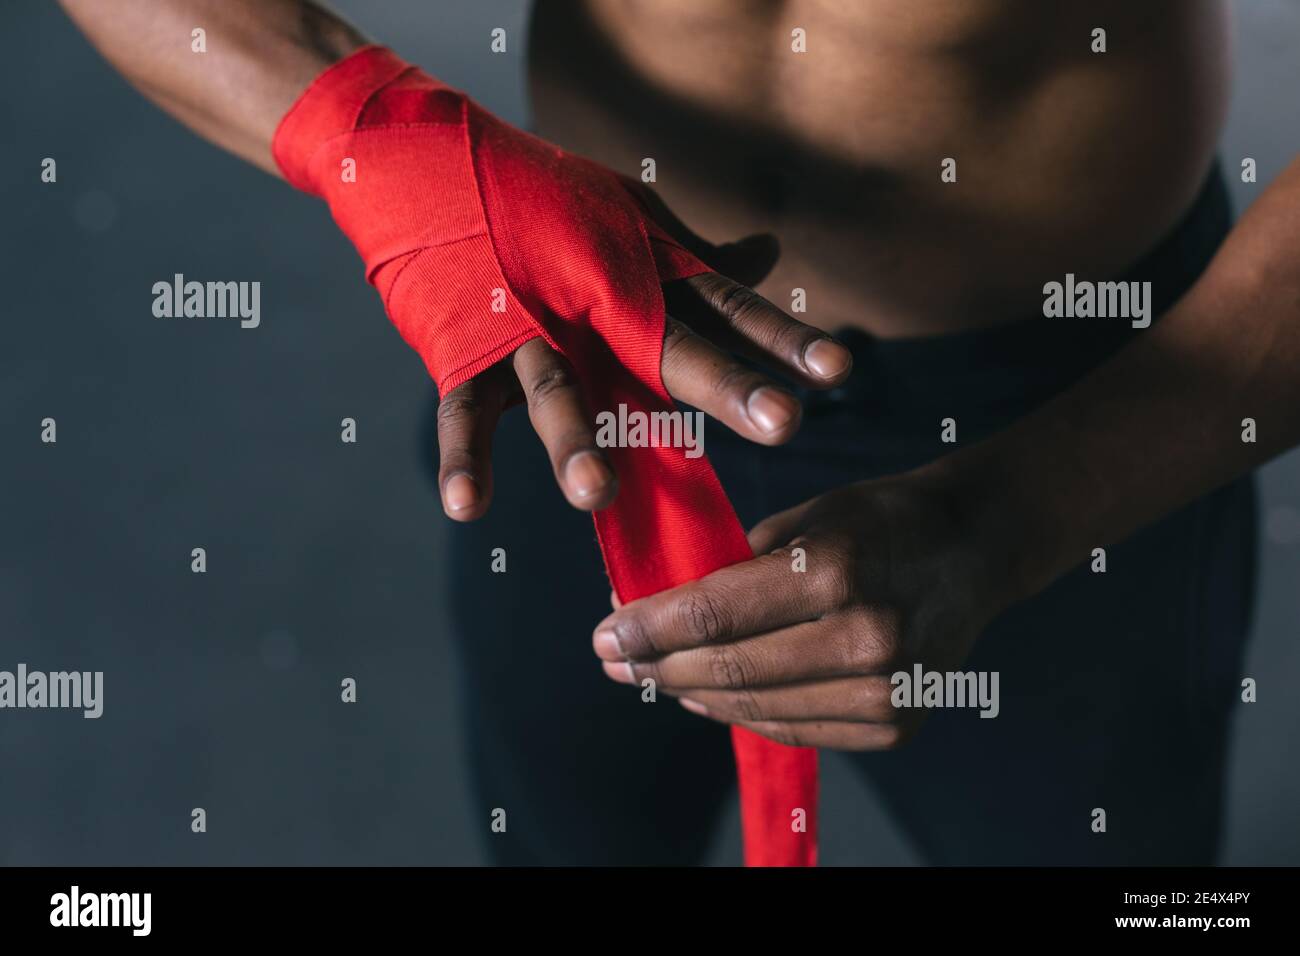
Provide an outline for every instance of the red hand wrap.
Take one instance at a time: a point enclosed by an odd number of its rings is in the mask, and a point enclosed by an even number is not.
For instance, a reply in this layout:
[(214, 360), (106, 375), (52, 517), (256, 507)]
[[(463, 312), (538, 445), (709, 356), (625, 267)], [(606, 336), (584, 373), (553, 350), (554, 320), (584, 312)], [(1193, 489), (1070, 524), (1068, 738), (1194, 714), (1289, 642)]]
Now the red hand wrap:
[[(675, 408), (659, 376), (665, 321), (661, 282), (711, 271), (656, 225), (637, 193), (641, 185), (500, 122), (464, 95), (407, 64), (383, 47), (361, 49), (320, 75), (279, 124), (272, 150), (289, 183), (327, 200), (337, 224), (355, 244), (396, 328), (424, 360), (442, 396), (532, 339), (542, 336), (573, 364), (591, 410), (671, 411)], [(688, 459), (681, 448), (607, 448), (621, 485), (615, 504), (594, 514), (598, 537), (612, 585), (625, 603), (753, 557), (743, 530), (706, 457)], [(747, 865), (811, 865), (815, 862), (817, 778), (815, 750), (786, 747), (739, 728), (732, 728), (739, 777)], [(795, 832), (796, 808), (805, 812), (806, 831)], [(344, 173), (353, 160), (356, 181)]]

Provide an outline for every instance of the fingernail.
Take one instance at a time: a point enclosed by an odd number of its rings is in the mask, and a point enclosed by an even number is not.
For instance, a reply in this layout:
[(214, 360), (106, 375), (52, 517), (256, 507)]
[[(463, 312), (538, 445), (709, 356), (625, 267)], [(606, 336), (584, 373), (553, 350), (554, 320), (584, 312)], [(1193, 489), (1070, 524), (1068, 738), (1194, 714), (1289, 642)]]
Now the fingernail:
[(594, 636), (593, 642), (596, 655), (605, 661), (616, 662), (626, 661), (626, 656), (622, 650), (616, 634), (610, 630), (600, 630)]
[(787, 426), (797, 410), (797, 401), (794, 397), (769, 386), (764, 386), (755, 390), (747, 400), (747, 413), (756, 426), (765, 433), (772, 433)]
[(478, 497), (477, 486), (469, 475), (462, 473), (458, 473), (449, 478), (444, 489), (444, 497), (448, 509), (452, 511), (459, 511), (470, 507), (476, 503)]
[(685, 709), (695, 714), (703, 716), (707, 716), (708, 712), (707, 708), (703, 705), (693, 700), (686, 698), (680, 698), (679, 703)]
[(806, 347), (804, 354), (804, 363), (808, 369), (821, 378), (832, 379), (842, 374), (851, 364), (851, 353), (841, 345), (829, 339), (816, 339)]
[(616, 663), (605, 661), (602, 666), (607, 676), (619, 683), (630, 684), (635, 683), (635, 678), (630, 664), (624, 663)]
[(595, 452), (584, 451), (576, 454), (569, 459), (565, 467), (565, 479), (572, 493), (578, 497), (588, 497), (600, 491), (609, 483), (610, 471), (606, 464)]

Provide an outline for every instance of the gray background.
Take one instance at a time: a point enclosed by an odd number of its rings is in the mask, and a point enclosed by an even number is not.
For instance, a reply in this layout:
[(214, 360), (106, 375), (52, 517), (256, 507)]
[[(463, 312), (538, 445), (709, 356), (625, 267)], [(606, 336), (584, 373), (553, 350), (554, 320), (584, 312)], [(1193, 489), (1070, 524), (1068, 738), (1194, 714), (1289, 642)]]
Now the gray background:
[[(390, 328), (349, 244), (332, 226), (324, 207), (201, 142), (138, 97), (93, 52), (51, 2), (5, 3), (0, 116), (0, 258), (4, 272), (0, 367), (0, 668), (105, 670), (106, 716), (95, 722), (66, 711), (0, 711), (0, 864), (172, 864), (477, 863), (489, 808), (472, 806), (464, 774), (436, 551), (443, 516), (419, 465), (418, 427), (432, 388), (420, 363)], [(1226, 863), (1300, 863), (1300, 697), (1293, 692), (1300, 665), (1296, 623), (1300, 618), (1300, 454), (1293, 453), (1264, 469), (1263, 579), (1248, 673), (1260, 679), (1260, 702), (1237, 711)], [(525, 121), (523, 2), (348, 2), (336, 5), (367, 30), (517, 124)], [(1300, 150), (1300, 5), (1282, 0), (1250, 0), (1236, 5), (1238, 65), (1234, 104), (1224, 149), (1230, 171), (1246, 154), (1259, 160), (1260, 186), (1234, 185), (1239, 210)], [(868, 793), (830, 755), (824, 802), (825, 862), (909, 863), (916, 859)], [(174, 274), (262, 282), (262, 328), (242, 331), (235, 322), (162, 322), (150, 316), (151, 284)], [(717, 862), (738, 860), (734, 817), (718, 838)], [(505, 57), (486, 54), (489, 28), (509, 29), (512, 49)], [(337, 698), (342, 676), (358, 678), (361, 703), (344, 707)], [(338, 422), (347, 415), (361, 423), (358, 445), (340, 443)], [(189, 810), (208, 809), (209, 835), (190, 834)], [(58, 445), (40, 444), (39, 421), (58, 419)], [(192, 547), (208, 548), (208, 574), (189, 572)], [(58, 159), (58, 184), (38, 182), (43, 157)]]

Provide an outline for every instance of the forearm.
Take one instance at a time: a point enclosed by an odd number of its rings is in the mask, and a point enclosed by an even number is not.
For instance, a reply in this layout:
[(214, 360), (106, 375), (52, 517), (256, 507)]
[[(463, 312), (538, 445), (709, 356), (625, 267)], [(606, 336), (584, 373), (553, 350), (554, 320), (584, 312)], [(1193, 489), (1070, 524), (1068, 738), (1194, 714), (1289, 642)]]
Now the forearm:
[[(1250, 209), (1196, 285), (1164, 318), (1100, 368), (1022, 421), (992, 439), (943, 459), (932, 467), (963, 501), (976, 503), (970, 517), (993, 562), (1008, 569), (1009, 601), (1033, 594), (1098, 548), (1122, 539), (1144, 525), (1300, 443), (1300, 164), (1297, 160)], [(1243, 441), (1243, 419), (1255, 420), (1255, 441)]]
[[(107, 60), (149, 99), (209, 140), (273, 174), (280, 175), (269, 149), (276, 125), (301, 92), (325, 68), (368, 42), (359, 32), (312, 0), (153, 0), (147, 3), (106, 3), (101, 0), (59, 0), (68, 14)], [(205, 30), (207, 53), (192, 51), (191, 34), (196, 27)]]

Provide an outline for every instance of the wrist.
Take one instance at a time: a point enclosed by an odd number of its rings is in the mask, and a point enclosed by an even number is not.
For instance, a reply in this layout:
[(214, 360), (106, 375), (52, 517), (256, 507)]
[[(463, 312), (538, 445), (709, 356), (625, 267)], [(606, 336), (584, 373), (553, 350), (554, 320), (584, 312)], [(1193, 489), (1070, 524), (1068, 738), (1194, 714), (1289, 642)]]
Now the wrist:
[(972, 577), (976, 580), (990, 617), (1040, 592), (1070, 564), (1064, 557), (1070, 552), (1063, 523), (1035, 514), (1033, 500), (1018, 485), (1015, 471), (1005, 460), (979, 446), (943, 457), (912, 472), (914, 478), (930, 486), (938, 501), (942, 502)]
[(345, 134), (354, 128), (365, 105), (376, 93), (412, 68), (388, 49), (378, 45), (366, 45), (330, 65), (317, 76), (282, 117), (272, 138), (272, 152), (277, 165), (290, 184), (311, 194), (324, 195), (325, 189), (318, 180), (319, 170), (313, 168), (313, 162), (325, 141)]

